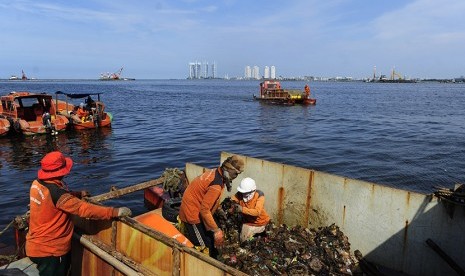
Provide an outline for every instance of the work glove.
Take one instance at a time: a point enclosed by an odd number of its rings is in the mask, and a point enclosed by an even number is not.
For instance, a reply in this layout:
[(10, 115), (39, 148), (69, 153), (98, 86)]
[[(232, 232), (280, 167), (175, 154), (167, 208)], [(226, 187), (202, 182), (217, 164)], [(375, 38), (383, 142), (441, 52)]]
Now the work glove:
[(131, 216), (132, 214), (131, 210), (129, 208), (125, 207), (121, 207), (119, 208), (118, 209), (118, 217), (122, 217)]
[(222, 230), (220, 229), (218, 229), (218, 230), (214, 232), (214, 242), (215, 248), (222, 248), (224, 243), (224, 235)]
[(242, 213), (242, 211), (243, 207), (239, 204), (237, 202), (234, 206), (234, 210), (238, 213)]

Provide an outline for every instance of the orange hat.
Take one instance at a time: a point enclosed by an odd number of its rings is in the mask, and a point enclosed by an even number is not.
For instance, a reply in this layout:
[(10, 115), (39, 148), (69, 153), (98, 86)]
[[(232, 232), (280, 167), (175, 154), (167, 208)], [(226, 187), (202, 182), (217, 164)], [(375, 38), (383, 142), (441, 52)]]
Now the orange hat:
[(41, 168), (38, 172), (38, 179), (44, 180), (53, 178), (60, 177), (67, 175), (70, 171), (72, 167), (73, 163), (72, 159), (68, 157), (65, 157), (62, 153), (58, 151), (54, 151), (47, 154), (41, 161)]

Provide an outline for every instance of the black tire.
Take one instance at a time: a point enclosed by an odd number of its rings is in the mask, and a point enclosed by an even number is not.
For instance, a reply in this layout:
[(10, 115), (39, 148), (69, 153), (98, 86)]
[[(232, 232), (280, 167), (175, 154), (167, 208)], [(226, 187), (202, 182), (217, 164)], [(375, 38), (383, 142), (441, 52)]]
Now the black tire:
[(181, 203), (181, 198), (171, 198), (167, 200), (166, 199), (162, 207), (162, 216), (167, 220), (174, 223), (177, 223), (177, 216), (178, 216)]

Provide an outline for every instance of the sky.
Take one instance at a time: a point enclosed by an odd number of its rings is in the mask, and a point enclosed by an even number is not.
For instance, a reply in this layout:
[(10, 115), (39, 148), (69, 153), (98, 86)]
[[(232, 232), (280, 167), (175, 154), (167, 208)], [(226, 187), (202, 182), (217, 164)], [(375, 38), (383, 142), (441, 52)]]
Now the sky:
[(409, 78), (453, 78), (465, 75), (465, 0), (394, 0), (384, 1), (362, 0), (266, 0), (214, 0), (186, 0), (92, 1), (0, 0), (0, 79), (8, 78), (12, 75), (20, 76), (22, 70), (30, 77), (41, 79), (98, 79), (101, 73), (118, 71), (123, 66), (122, 77), (141, 79), (183, 79), (189, 76), (188, 62), (216, 63), (218, 77), (243, 77), (245, 66), (258, 66), (262, 75), (264, 66), (275, 66), (277, 76), (289, 77), (306, 76), (368, 78), (375, 73), (389, 75), (393, 69), (400, 75)]

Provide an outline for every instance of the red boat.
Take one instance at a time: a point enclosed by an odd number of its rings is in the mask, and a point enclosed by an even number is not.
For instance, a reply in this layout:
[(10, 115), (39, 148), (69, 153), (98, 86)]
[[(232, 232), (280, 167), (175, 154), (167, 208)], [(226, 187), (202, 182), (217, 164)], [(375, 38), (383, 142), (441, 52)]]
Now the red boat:
[[(112, 114), (105, 111), (105, 106), (103, 102), (101, 102), (100, 97), (101, 93), (65, 93), (57, 90), (56, 95), (56, 103), (57, 109), (60, 114), (65, 115), (69, 119), (69, 123), (71, 127), (77, 130), (101, 128), (102, 127), (111, 127), (112, 118)], [(88, 115), (79, 117), (76, 111), (79, 105), (71, 103), (70, 100), (75, 99), (85, 99), (82, 104)], [(58, 100), (58, 95), (66, 95), (66, 101)], [(94, 101), (91, 96), (97, 95), (97, 101)]]
[(304, 91), (296, 90), (282, 89), (279, 81), (275, 80), (266, 80), (260, 83), (260, 93), (258, 97), (254, 95), (254, 99), (264, 102), (272, 104), (289, 105), (299, 104), (306, 105), (316, 105), (316, 99), (310, 97), (310, 89), (307, 84)]
[(12, 92), (7, 95), (1, 97), (1, 117), (9, 122), (9, 129), (13, 132), (25, 135), (49, 134), (54, 135), (61, 131), (65, 130), (69, 121), (64, 115), (57, 114), (55, 106), (53, 103), (53, 97), (45, 93), (15, 92)]

